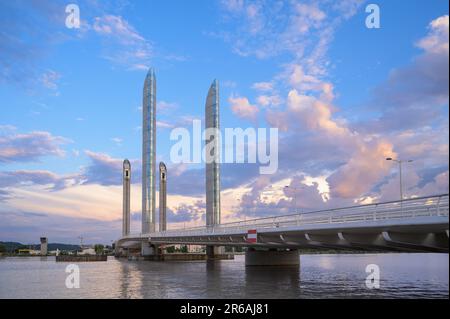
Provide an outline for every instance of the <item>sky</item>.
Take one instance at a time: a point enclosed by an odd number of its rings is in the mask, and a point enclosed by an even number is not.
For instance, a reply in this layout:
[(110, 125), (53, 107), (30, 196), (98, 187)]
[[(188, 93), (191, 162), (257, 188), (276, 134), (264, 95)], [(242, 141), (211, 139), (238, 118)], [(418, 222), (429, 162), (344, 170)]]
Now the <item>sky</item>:
[[(398, 166), (384, 158), (389, 157), (414, 161), (403, 166), (404, 196), (408, 198), (448, 193), (449, 147), (449, 29), (448, 2), (441, 0), (419, 1), (287, 1), (206, 1), (95, 1), (0, 1), (0, 241), (38, 242), (38, 237), (47, 236), (50, 242), (76, 243), (81, 235), (86, 243), (110, 243), (121, 235), (122, 197), (122, 160), (128, 157), (132, 166), (131, 232), (140, 232), (141, 202), (142, 87), (149, 67), (155, 68), (157, 83), (157, 161), (164, 161), (168, 167), (168, 228), (199, 226), (205, 223), (205, 180), (203, 164), (174, 163), (169, 153), (175, 142), (169, 138), (173, 129), (183, 127), (191, 131), (193, 120), (204, 120), (204, 105), (209, 86), (217, 78), (220, 88), (220, 128), (278, 128), (278, 168), (274, 174), (260, 174), (259, 164), (231, 163), (221, 165), (222, 222), (394, 200), (400, 198)], [(373, 2), (379, 6), (380, 28), (368, 28), (366, 7)], [(77, 4), (80, 16), (79, 28), (66, 27), (68, 4)]]

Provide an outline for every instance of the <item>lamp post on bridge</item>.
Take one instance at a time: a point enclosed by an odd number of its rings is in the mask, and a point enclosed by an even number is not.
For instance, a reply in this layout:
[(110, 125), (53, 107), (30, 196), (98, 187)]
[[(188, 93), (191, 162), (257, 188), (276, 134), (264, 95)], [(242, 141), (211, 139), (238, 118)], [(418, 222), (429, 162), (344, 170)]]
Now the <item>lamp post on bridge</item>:
[(399, 165), (399, 170), (400, 188), (400, 199), (402, 202), (404, 198), (403, 195), (403, 190), (402, 173), (402, 164), (405, 163), (410, 163), (414, 161), (412, 160), (402, 160), (396, 159), (389, 157), (385, 159), (388, 161), (393, 161), (398, 163)]
[[(238, 201), (237, 208), (237, 212), (240, 211), (241, 211), (241, 199), (239, 198), (237, 198), (237, 203)], [(246, 216), (244, 212), (244, 224), (246, 221)]]
[(294, 190), (294, 208), (296, 214), (297, 212), (297, 191), (301, 189), (304, 189), (304, 187), (299, 187), (301, 188), (294, 187), (287, 185), (283, 187), (286, 189), (288, 189), (289, 188)]

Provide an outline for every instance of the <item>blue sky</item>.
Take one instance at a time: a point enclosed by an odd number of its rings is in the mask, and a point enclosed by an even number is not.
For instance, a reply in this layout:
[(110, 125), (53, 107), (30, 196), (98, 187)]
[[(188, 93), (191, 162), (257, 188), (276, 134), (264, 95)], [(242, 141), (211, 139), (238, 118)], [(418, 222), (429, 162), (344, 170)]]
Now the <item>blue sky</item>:
[[(381, 14), (381, 29), (368, 29), (365, 25), (367, 1), (349, 0), (336, 3), (332, 1), (116, 1), (17, 1), (0, 3), (0, 98), (0, 213), (5, 221), (0, 228), (0, 239), (30, 242), (45, 234), (53, 241), (75, 242), (79, 233), (92, 242), (107, 242), (119, 236), (121, 211), (120, 168), (123, 158), (130, 158), (135, 169), (133, 191), (134, 230), (139, 230), (139, 162), (141, 155), (141, 103), (142, 85), (149, 66), (156, 68), (158, 109), (157, 158), (167, 162), (174, 182), (169, 183), (169, 223), (195, 225), (204, 221), (203, 170), (202, 165), (177, 165), (170, 162), (169, 152), (173, 142), (168, 138), (172, 128), (182, 126), (189, 128), (193, 119), (202, 119), (207, 90), (215, 77), (221, 84), (221, 127), (278, 127), (280, 131), (279, 171), (271, 176), (259, 176), (253, 164), (223, 167), (223, 207), (225, 221), (292, 212), (296, 196), (298, 206), (306, 210), (394, 199), (397, 193), (398, 175), (395, 167), (383, 160), (388, 155), (415, 159), (406, 172), (407, 197), (448, 192), (448, 1), (377, 1)], [(65, 8), (68, 3), (76, 3), (80, 9), (80, 29), (67, 29)], [(304, 189), (292, 193), (283, 189), (283, 185), (303, 185)]]

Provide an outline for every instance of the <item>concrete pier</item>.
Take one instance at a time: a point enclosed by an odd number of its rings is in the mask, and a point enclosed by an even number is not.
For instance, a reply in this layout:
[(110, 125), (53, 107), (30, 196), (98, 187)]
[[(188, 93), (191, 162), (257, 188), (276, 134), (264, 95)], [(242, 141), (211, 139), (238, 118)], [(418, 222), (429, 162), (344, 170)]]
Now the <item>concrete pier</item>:
[(207, 259), (220, 259), (219, 255), (220, 256), (223, 255), (225, 252), (225, 250), (223, 246), (206, 246), (206, 253)]
[(245, 254), (245, 265), (248, 266), (300, 266), (299, 250), (259, 250), (249, 249)]
[(157, 248), (153, 245), (147, 242), (142, 242), (141, 245), (141, 256), (145, 257), (149, 256), (158, 255), (157, 250)]

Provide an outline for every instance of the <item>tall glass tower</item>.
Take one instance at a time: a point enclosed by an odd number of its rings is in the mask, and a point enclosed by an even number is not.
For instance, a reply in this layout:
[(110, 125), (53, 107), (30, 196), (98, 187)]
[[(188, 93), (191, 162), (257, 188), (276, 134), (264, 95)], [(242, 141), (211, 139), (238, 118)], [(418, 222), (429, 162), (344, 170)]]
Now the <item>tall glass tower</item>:
[(154, 69), (150, 68), (146, 76), (143, 89), (143, 122), (142, 127), (143, 131), (142, 148), (142, 233), (155, 232), (155, 165), (156, 158), (155, 154), (156, 144), (156, 81)]
[[(209, 226), (220, 224), (221, 220), (220, 199), (220, 146), (218, 133), (220, 129), (219, 124), (219, 90), (218, 81), (214, 80), (209, 89), (206, 101), (205, 110), (205, 130), (212, 130), (212, 135), (209, 132), (205, 143), (210, 146), (205, 148), (206, 150), (210, 149), (210, 153), (206, 157), (206, 225)], [(207, 160), (209, 156), (211, 160)]]

